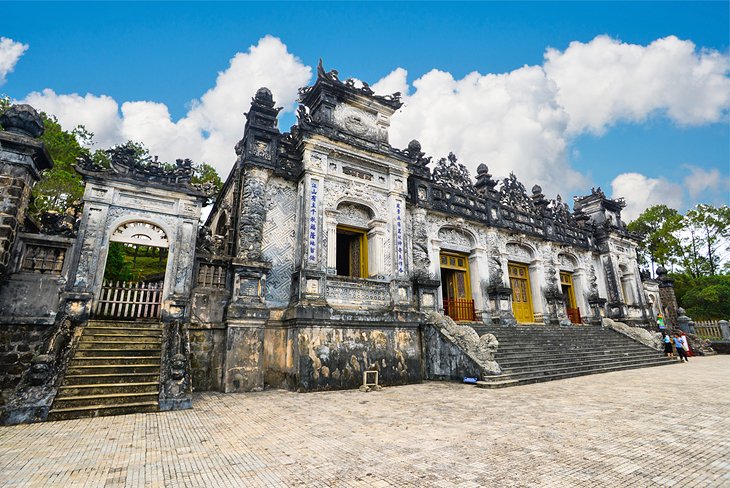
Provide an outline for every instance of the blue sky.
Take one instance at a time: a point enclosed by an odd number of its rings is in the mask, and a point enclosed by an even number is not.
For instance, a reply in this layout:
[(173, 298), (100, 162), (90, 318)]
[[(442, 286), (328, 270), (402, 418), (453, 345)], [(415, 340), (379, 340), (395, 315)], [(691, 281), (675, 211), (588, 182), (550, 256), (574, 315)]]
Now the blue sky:
[[(694, 43), (698, 60), (704, 52), (715, 52), (726, 61), (730, 41), (729, 2), (567, 3), (410, 3), (169, 3), (147, 4), (3, 3), (0, 36), (28, 46), (0, 87), (0, 92), (20, 100), (50, 87), (55, 97), (68, 94), (107, 96), (119, 105), (120, 119), (123, 102), (146, 101), (165, 105), (173, 124), (189, 115), (193, 101), (220, 84), (219, 73), (228, 70), (236, 53), (246, 54), (266, 36), (275, 36), (299, 64), (313, 68), (321, 56), (328, 68), (337, 68), (342, 76), (351, 76), (373, 83), (403, 67), (411, 96), (417, 91), (414, 82), (437, 68), (459, 81), (474, 70), (482, 75), (512, 73), (524, 67), (543, 66), (548, 47), (565, 54), (573, 40), (588, 45), (599, 35), (607, 35), (617, 44), (645, 47), (670, 35)], [(613, 189), (635, 193), (655, 181), (654, 196), (636, 195), (642, 206), (662, 202), (684, 208), (697, 202), (729, 203), (730, 141), (727, 101), (718, 101), (721, 114), (686, 123), (681, 117), (670, 117), (661, 102), (635, 117), (607, 116), (602, 131), (575, 129), (557, 139), (567, 145), (546, 162), (502, 159), (500, 152), (510, 151), (501, 143), (487, 153), (501, 173), (512, 163), (518, 176), (525, 173), (528, 187), (535, 180), (566, 195), (580, 193), (580, 187), (599, 185), (609, 190), (619, 174), (639, 173), (647, 179), (627, 179)], [(244, 81), (276, 77), (278, 57), (267, 63), (250, 63), (252, 72), (240, 75)], [(454, 148), (476, 159), (486, 146), (472, 147), (452, 133)], [(696, 182), (694, 194), (687, 194), (685, 180), (695, 167), (704, 171), (704, 185)], [(692, 86), (673, 98), (676, 105), (692, 104)], [(413, 125), (416, 136), (439, 138), (439, 131)], [(308, 81), (293, 65), (281, 75)], [(243, 126), (242, 107), (231, 119), (239, 132)], [(42, 106), (61, 107), (55, 100), (35, 98)], [(284, 111), (282, 127), (294, 122), (290, 111)], [(429, 102), (425, 95), (413, 98), (412, 107)], [(682, 196), (661, 200), (661, 193), (683, 192)], [(77, 122), (72, 115), (60, 115), (61, 123)], [(158, 134), (151, 135), (152, 146), (165, 140)], [(230, 161), (213, 161), (222, 170), (230, 166)], [(431, 143), (441, 157), (446, 145)], [(553, 173), (571, 174), (570, 184)], [(144, 131), (127, 130), (124, 134), (146, 135)], [(720, 74), (727, 81), (727, 68), (720, 68)], [(592, 59), (590, 52), (577, 63)], [(201, 130), (205, 138), (213, 128)], [(543, 172), (533, 166), (547, 164)], [(242, 90), (253, 89), (243, 81)], [(697, 93), (707, 90), (699, 83)], [(421, 140), (427, 150), (431, 141)], [(464, 161), (472, 166), (482, 161)], [(224, 136), (221, 144), (231, 144)], [(207, 152), (197, 157), (221, 153)], [(574, 121), (574, 110), (567, 110)]]

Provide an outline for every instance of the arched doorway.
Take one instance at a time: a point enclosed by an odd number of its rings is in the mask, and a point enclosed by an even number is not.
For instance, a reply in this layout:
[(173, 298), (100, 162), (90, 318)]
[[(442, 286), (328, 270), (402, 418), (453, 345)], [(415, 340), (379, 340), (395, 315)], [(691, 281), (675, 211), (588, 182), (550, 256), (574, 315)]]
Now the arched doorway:
[(102, 286), (93, 310), (93, 317), (100, 319), (151, 320), (159, 319), (162, 309), (163, 291), (168, 258), (169, 240), (163, 229), (149, 222), (139, 221), (130, 221), (118, 226), (110, 236)]

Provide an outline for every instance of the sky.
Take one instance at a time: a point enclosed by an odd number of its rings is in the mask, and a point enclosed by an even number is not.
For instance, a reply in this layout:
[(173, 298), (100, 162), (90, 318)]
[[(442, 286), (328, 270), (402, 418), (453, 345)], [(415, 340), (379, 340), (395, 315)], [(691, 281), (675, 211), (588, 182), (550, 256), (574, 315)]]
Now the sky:
[(403, 149), (414, 137), (435, 160), (452, 152), (473, 172), (482, 161), (500, 179), (514, 172), (529, 190), (537, 182), (549, 198), (560, 193), (565, 201), (600, 185), (608, 195), (627, 198), (624, 220), (631, 220), (649, 206), (662, 203), (682, 211), (698, 203), (730, 204), (730, 2), (661, 2), (357, 3), (286, 3), (4, 3), (0, 15), (0, 93), (56, 116), (66, 130), (82, 124), (95, 133), (96, 147), (106, 147), (132, 139), (143, 143), (163, 160), (186, 158), (213, 164), (225, 178), (235, 159), (234, 146), (241, 136), (251, 98), (259, 87), (268, 86), (281, 107), (280, 126), (285, 131), (295, 122), (297, 88), (313, 83), (318, 59), (323, 58), (326, 69), (367, 82), (379, 93), (402, 92), (405, 104), (391, 119), (390, 144)]

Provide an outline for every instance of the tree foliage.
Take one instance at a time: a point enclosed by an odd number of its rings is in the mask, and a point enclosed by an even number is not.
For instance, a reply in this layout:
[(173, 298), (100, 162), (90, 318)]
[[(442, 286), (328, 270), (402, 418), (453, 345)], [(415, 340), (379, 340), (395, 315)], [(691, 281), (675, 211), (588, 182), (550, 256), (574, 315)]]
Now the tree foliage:
[[(108, 149), (88, 149), (93, 146), (93, 134), (83, 126), (78, 126), (69, 131), (63, 129), (55, 116), (40, 112), (45, 128), (44, 134), (40, 137), (54, 162), (54, 167), (44, 173), (42, 179), (33, 188), (30, 215), (37, 216), (45, 212), (65, 213), (79, 203), (83, 197), (84, 185), (80, 175), (73, 169), (80, 156), (87, 156), (103, 167), (107, 167), (115, 151), (130, 151), (139, 162), (149, 159), (149, 151), (143, 144), (131, 141)], [(206, 163), (196, 165), (192, 183), (212, 183), (217, 193), (222, 187), (222, 181), (214, 167)], [(10, 107), (11, 102), (9, 97), (0, 95), (0, 114)]]
[(655, 264), (668, 268), (678, 263), (681, 255), (681, 243), (678, 234), (682, 227), (683, 217), (679, 212), (664, 205), (657, 205), (647, 209), (635, 220), (628, 225), (628, 230), (641, 234), (643, 238), (638, 247), (639, 255), (642, 264), (649, 264), (653, 272)]
[(686, 314), (696, 320), (707, 320), (726, 319), (730, 318), (730, 274), (721, 275), (693, 277), (687, 273), (674, 275), (675, 283), (675, 292), (679, 305), (686, 310)]

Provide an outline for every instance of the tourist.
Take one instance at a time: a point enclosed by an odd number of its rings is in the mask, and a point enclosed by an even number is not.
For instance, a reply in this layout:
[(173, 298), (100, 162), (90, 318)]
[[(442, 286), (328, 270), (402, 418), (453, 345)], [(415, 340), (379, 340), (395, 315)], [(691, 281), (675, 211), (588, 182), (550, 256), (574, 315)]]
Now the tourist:
[(681, 332), (680, 334), (683, 345), (683, 348), (685, 352), (688, 357), (693, 355), (690, 347), (685, 333)]
[(684, 359), (684, 362), (688, 362), (687, 356), (681, 336), (679, 333), (675, 333), (674, 341), (677, 352), (678, 358), (680, 362)]
[(672, 342), (670, 337), (667, 333), (663, 331), (662, 334), (662, 341), (664, 345), (664, 352), (665, 356), (672, 358), (673, 356)]

